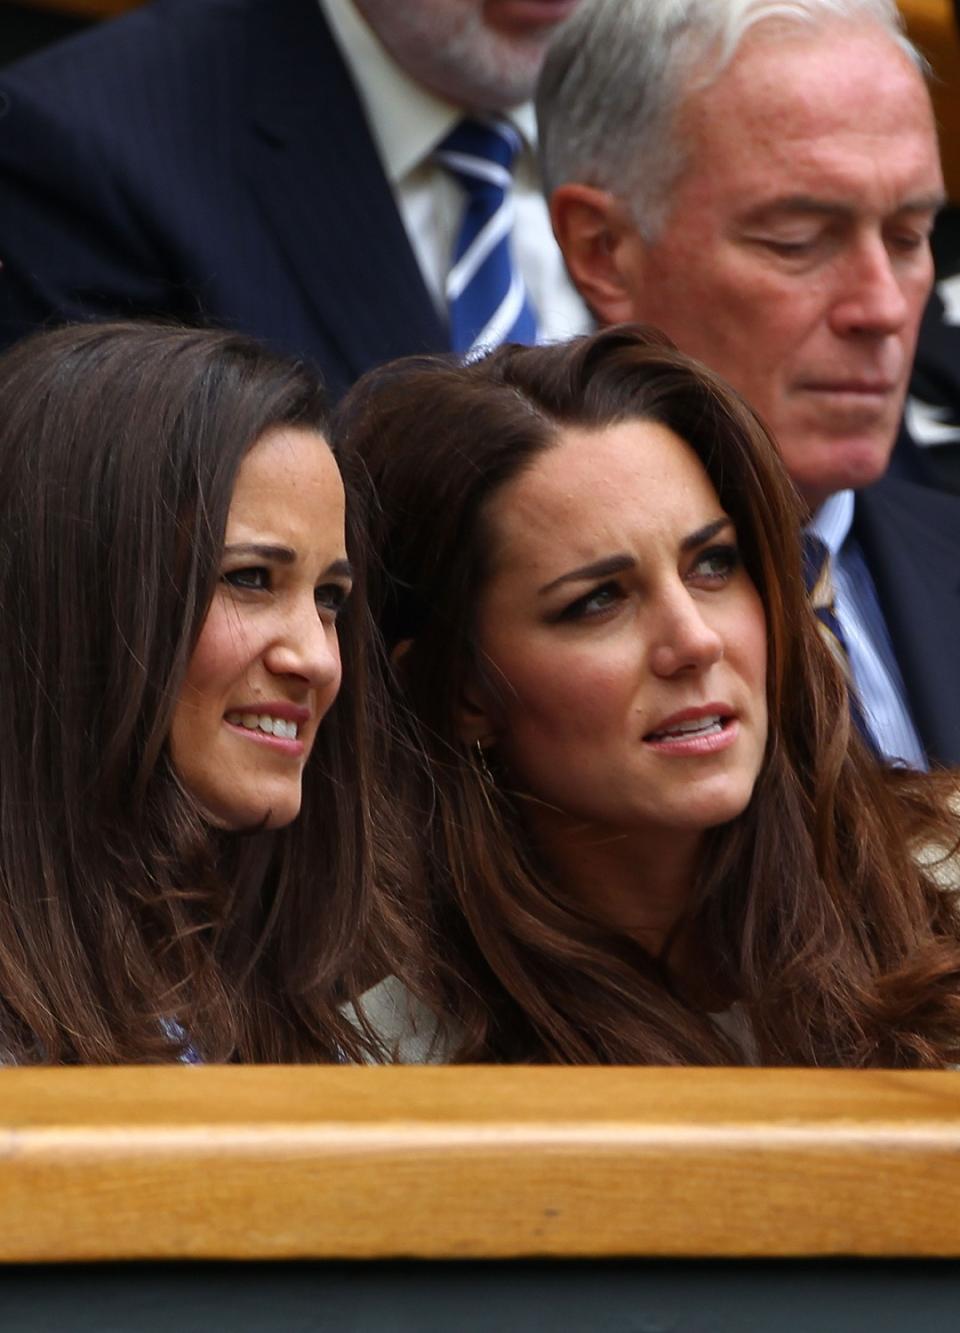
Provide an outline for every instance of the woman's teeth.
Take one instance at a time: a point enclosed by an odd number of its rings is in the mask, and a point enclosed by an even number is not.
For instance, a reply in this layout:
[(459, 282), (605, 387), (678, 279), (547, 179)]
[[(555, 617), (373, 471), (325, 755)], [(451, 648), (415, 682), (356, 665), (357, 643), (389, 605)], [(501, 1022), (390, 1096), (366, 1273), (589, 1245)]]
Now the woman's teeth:
[(239, 726), (249, 730), (258, 730), (275, 737), (287, 739), (297, 739), (298, 733), (298, 724), (292, 721), (287, 721), (264, 714), (242, 713), (233, 712), (226, 715), (226, 721), (232, 725)]
[(684, 736), (694, 734), (712, 734), (723, 729), (722, 719), (717, 715), (706, 717), (675, 724), (668, 731), (654, 732), (649, 735), (651, 739), (660, 740), (678, 736)]

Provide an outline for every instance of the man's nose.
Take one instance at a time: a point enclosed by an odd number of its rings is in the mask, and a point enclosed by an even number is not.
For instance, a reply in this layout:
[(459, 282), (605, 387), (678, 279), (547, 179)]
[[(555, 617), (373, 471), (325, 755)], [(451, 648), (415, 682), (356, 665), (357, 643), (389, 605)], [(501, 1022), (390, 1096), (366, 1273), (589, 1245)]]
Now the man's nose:
[[(831, 321), (835, 332), (842, 336), (867, 334), (879, 337), (898, 334), (907, 324), (913, 312), (918, 318), (932, 278), (932, 266), (928, 249), (901, 258), (891, 252), (881, 235), (859, 239), (838, 264), (837, 291), (831, 307)], [(911, 301), (911, 293), (922, 289), (922, 296)]]

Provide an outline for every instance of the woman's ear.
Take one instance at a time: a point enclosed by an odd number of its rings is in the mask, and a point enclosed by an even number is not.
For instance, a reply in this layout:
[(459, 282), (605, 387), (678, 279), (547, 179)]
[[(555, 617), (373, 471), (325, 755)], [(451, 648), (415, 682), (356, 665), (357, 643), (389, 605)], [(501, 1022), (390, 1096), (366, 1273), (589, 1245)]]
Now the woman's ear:
[(479, 743), (484, 750), (494, 744), (499, 737), (499, 721), (496, 708), (488, 699), (489, 690), (472, 676), (465, 684), (461, 694), (457, 712), (456, 727), (458, 739), (469, 748)]
[(389, 657), (391, 665), (394, 669), (400, 667), (404, 659), (412, 647), (415, 640), (412, 637), (403, 639), (398, 641), (391, 651)]

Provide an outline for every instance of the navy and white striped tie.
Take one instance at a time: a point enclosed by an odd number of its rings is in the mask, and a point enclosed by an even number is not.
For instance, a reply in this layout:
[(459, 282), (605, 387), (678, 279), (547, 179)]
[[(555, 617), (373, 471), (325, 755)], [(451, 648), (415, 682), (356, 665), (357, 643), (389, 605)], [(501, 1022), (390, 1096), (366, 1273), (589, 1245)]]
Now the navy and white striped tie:
[(508, 122), (492, 118), (462, 121), (438, 147), (435, 157), (466, 190), (467, 203), (446, 283), (446, 289), (452, 349), (469, 359), (505, 341), (532, 343), (537, 340), (536, 318), (528, 299), (522, 277), (512, 258), (511, 241), (515, 210), (511, 191), (512, 179), (511, 168), (520, 144), (519, 134)]
[(877, 753), (877, 746), (867, 724), (851, 670), (848, 647), (836, 609), (832, 572), (832, 556), (826, 543), (814, 533), (804, 531), (802, 535), (802, 555), (804, 580), (808, 591), (811, 606), (817, 618), (821, 638), (827, 645), (847, 679), (851, 717), (870, 749)]

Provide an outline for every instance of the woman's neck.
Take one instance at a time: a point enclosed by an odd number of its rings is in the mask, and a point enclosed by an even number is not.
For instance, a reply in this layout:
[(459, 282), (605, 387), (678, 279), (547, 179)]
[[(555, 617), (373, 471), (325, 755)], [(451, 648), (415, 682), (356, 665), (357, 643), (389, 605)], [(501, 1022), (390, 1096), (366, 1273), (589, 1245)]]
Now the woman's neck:
[(528, 811), (528, 821), (538, 846), (560, 888), (602, 922), (637, 941), (651, 954), (659, 957), (690, 904), (703, 837), (702, 831), (667, 829), (627, 833), (575, 822), (548, 810)]

